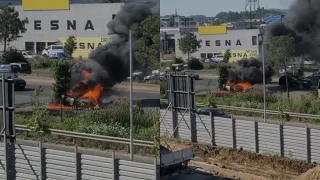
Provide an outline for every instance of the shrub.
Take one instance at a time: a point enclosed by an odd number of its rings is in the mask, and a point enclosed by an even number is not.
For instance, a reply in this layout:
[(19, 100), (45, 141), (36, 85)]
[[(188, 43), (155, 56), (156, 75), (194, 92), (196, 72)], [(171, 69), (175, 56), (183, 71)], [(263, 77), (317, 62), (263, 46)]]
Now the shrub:
[(166, 81), (161, 81), (160, 86), (160, 92), (161, 98), (167, 98), (167, 91), (168, 85), (168, 81), (164, 80)]
[(202, 63), (202, 64), (205, 70), (206, 69), (215, 69), (219, 66), (218, 65), (217, 63)]
[(23, 53), (21, 53), (14, 48), (13, 47), (9, 47), (1, 56), (1, 63), (7, 64), (11, 63), (20, 62), (27, 62), (26, 57), (25, 59), (23, 55), (21, 54)]
[(31, 67), (35, 69), (50, 68), (52, 65), (54, 61), (55, 60), (50, 60), (49, 58), (45, 57), (34, 57), (36, 58), (29, 59), (28, 62), (30, 63)]
[(178, 58), (176, 57), (174, 61), (174, 64), (180, 64), (184, 63), (183, 59), (182, 58)]
[(202, 70), (204, 67), (200, 61), (196, 59), (192, 59), (192, 60), (188, 62), (188, 65), (189, 69), (196, 70)]

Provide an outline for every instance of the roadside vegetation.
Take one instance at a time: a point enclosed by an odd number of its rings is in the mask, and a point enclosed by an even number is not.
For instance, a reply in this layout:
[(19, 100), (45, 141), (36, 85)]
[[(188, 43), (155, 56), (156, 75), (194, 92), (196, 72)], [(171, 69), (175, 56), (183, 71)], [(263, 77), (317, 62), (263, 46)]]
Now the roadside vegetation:
[[(39, 96), (42, 92), (41, 88), (36, 89), (32, 98), (33, 104), (33, 109), (17, 110), (15, 114), (15, 123), (18, 125), (24, 125), (31, 129), (31, 132), (27, 133), (18, 133), (18, 136), (25, 139), (39, 139), (46, 142), (69, 144), (73, 144), (73, 139), (60, 136), (55, 136), (50, 133), (50, 129), (56, 129), (84, 133), (99, 135), (110, 136), (125, 138), (129, 138), (130, 132), (130, 127), (129, 100), (119, 100), (99, 110), (83, 110), (79, 111), (65, 110), (47, 110), (39, 101)], [(151, 141), (155, 142), (155, 148), (145, 148), (143, 151), (150, 154), (155, 153), (158, 148), (156, 146), (159, 139), (159, 114), (159, 110), (155, 109), (150, 110), (146, 110), (140, 105), (139, 101), (134, 101), (134, 138), (141, 140)], [(86, 147), (98, 147), (106, 149), (113, 149), (126, 150), (127, 146), (114, 143), (105, 143), (97, 141), (79, 140), (80, 145)], [(39, 135), (41, 131), (41, 137)]]

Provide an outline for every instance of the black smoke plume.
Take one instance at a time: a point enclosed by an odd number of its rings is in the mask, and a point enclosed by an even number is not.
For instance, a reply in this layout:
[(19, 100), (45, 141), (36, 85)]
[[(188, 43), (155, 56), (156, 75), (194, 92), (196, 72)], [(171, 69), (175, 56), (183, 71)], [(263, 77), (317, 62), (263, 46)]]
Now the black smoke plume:
[[(256, 58), (252, 58), (246, 59), (248, 58), (243, 58), (235, 63), (235, 65), (234, 69), (230, 70), (229, 73), (228, 81), (233, 82), (250, 82), (251, 84), (255, 84), (262, 83), (263, 81), (263, 66), (262, 61)], [(265, 70), (266, 74), (266, 80), (267, 82), (271, 80), (271, 76), (273, 75), (273, 71), (271, 67), (271, 66), (266, 65)]]
[[(88, 59), (83, 60), (76, 63), (72, 68), (72, 78), (73, 84), (78, 84), (83, 79), (82, 70), (89, 70), (91, 73), (89, 77), (86, 88), (90, 88), (90, 86), (94, 86), (98, 83), (102, 83), (106, 88), (110, 88), (126, 79), (129, 75), (129, 30), (133, 25), (138, 24), (145, 20), (149, 16), (160, 11), (154, 6), (150, 6), (150, 4), (138, 2), (132, 2), (123, 5), (121, 9), (116, 15), (114, 19), (107, 24), (109, 30), (108, 34), (112, 37), (112, 42), (105, 45), (97, 48), (90, 53)], [(132, 43), (133, 53), (135, 49), (134, 44)]]
[(315, 59), (320, 58), (320, 53), (319, 49), (320, 41), (319, 36), (320, 38), (320, 0), (296, 0), (290, 7), (287, 13), (282, 22), (276, 23), (271, 24), (267, 26), (265, 37), (267, 41), (266, 40), (266, 44), (273, 36), (287, 35), (291, 37), (295, 38), (295, 56), (305, 55), (309, 55), (315, 58)]

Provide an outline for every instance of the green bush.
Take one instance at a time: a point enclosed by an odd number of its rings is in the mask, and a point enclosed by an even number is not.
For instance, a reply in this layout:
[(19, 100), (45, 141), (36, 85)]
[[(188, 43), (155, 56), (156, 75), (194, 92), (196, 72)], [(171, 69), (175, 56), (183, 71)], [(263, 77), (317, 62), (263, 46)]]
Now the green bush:
[(215, 69), (219, 66), (218, 65), (217, 63), (202, 63), (202, 64), (204, 68), (202, 69)]
[(28, 61), (33, 69), (41, 69), (50, 68), (52, 65), (54, 61), (55, 60), (52, 60), (46, 57), (36, 57), (34, 58), (28, 59)]
[[(130, 121), (129, 100), (118, 100), (104, 109), (93, 111), (85, 110), (73, 113), (71, 116), (66, 114), (62, 115), (62, 121), (60, 115), (49, 115), (47, 121), (52, 129), (57, 129), (86, 133), (110, 136), (114, 136), (118, 137), (129, 138), (130, 133)], [(145, 110), (141, 107), (140, 102), (136, 101), (134, 103), (134, 128), (135, 138), (149, 141), (153, 141), (156, 135), (155, 133), (156, 131), (154, 125), (156, 123), (160, 120), (159, 110), (155, 109), (151, 110)], [(19, 124), (24, 125), (27, 123), (26, 119), (30, 118), (30, 115), (22, 115), (16, 114), (16, 123)]]
[(167, 98), (167, 91), (168, 85), (168, 81), (164, 80), (166, 81), (161, 81), (160, 84), (160, 94), (161, 98)]
[(184, 63), (183, 59), (182, 58), (178, 58), (176, 57), (174, 61), (174, 64), (180, 64)]
[(1, 63), (7, 64), (11, 63), (22, 62), (27, 62), (26, 58), (24, 58), (24, 56), (18, 51), (14, 48), (13, 47), (9, 47), (1, 56)]
[(192, 59), (192, 60), (188, 62), (188, 68), (194, 70), (202, 70), (204, 67), (200, 61), (196, 59)]
[[(320, 115), (320, 99), (316, 95), (316, 93), (312, 93), (307, 96), (302, 96), (299, 98), (293, 98), (289, 100), (283, 97), (283, 94), (267, 93), (266, 95), (267, 109), (271, 110), (278, 111), (279, 105), (279, 100), (284, 108), (284, 111), (300, 113), (309, 114), (313, 114)], [(264, 101), (263, 91), (256, 89), (258, 90), (252, 90), (246, 93), (238, 93), (230, 95), (221, 96), (217, 95), (213, 96), (211, 95), (206, 97), (208, 102), (214, 101), (218, 105), (223, 105), (241, 107), (253, 108), (258, 109), (262, 109)]]

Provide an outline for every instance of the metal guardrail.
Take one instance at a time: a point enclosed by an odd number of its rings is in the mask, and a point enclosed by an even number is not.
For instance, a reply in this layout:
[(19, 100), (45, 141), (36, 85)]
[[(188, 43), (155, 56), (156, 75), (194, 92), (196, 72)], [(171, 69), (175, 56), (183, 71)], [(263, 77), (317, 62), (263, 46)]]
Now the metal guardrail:
[[(262, 113), (263, 115), (264, 111), (261, 109), (248, 108), (242, 107), (229, 106), (221, 105), (217, 105), (218, 108), (226, 110), (241, 111), (249, 112), (254, 113)], [(306, 114), (301, 113), (287, 112), (283, 112), (287, 114), (288, 114), (292, 117), (298, 118), (315, 119), (320, 119), (320, 115)], [(275, 115), (278, 114), (278, 111), (270, 110), (266, 110), (267, 114)], [(205, 107), (205, 105), (201, 103), (197, 103), (197, 107)], [(168, 100), (166, 99), (162, 99), (159, 101), (164, 102), (168, 102)]]
[[(118, 143), (123, 144), (130, 145), (130, 139), (117, 137), (107, 136), (91, 134), (83, 133), (68, 131), (54, 129), (50, 129), (50, 133), (54, 135), (66, 136), (67, 137), (78, 138), (90, 140), (94, 140), (107, 142)], [(134, 140), (134, 145), (145, 147), (154, 147), (154, 142), (148, 141), (138, 140)], [(15, 125), (15, 129), (21, 131), (29, 132), (31, 131), (27, 126), (21, 125)]]

